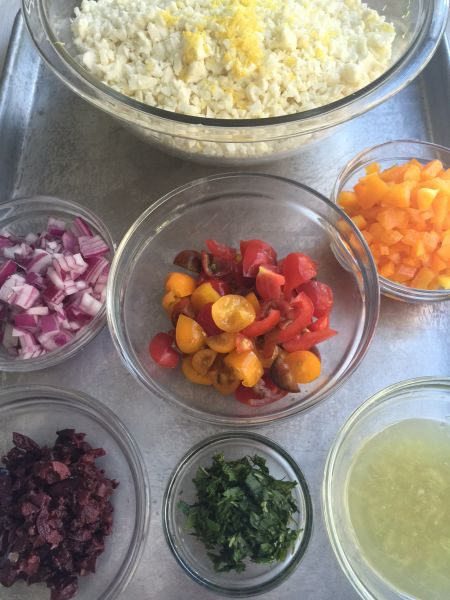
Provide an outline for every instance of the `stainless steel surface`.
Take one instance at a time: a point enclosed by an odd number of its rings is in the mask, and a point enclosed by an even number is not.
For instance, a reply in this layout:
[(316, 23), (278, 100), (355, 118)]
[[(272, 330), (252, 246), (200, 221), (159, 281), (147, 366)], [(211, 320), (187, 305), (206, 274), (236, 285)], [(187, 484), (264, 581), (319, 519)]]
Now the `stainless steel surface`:
[[(111, 120), (65, 89), (39, 61), (19, 21), (13, 40), (0, 94), (0, 201), (40, 193), (64, 197), (87, 204), (101, 215), (117, 241), (137, 216), (153, 201), (176, 186), (212, 172), (210, 168), (168, 157), (140, 142)], [(260, 597), (265, 600), (353, 600), (357, 597), (337, 565), (325, 534), (321, 513), (320, 492), (325, 457), (338, 428), (362, 401), (381, 388), (400, 380), (425, 375), (450, 375), (450, 304), (407, 305), (383, 299), (379, 326), (368, 354), (355, 375), (331, 398), (312, 410), (281, 424), (262, 428), (262, 432), (282, 445), (298, 462), (309, 484), (315, 511), (315, 526), (310, 546), (304, 560), (294, 575), (275, 591)], [(192, 445), (219, 429), (179, 415), (151, 397), (124, 369), (106, 330), (73, 361), (42, 372), (22, 375), (1, 374), (1, 383), (26, 382), (61, 385), (88, 392), (110, 406), (128, 426), (140, 445), (149, 471), (153, 502), (150, 538), (140, 566), (123, 598), (135, 600), (191, 600), (215, 598), (214, 594), (204, 591), (184, 575), (166, 547), (161, 526), (161, 499), (167, 480), (175, 464)], [(261, 170), (297, 179), (328, 195), (340, 169), (357, 152), (370, 145), (401, 137), (415, 137), (450, 146), (450, 65), (448, 48), (442, 43), (437, 54), (421, 77), (396, 97), (368, 114), (342, 126), (331, 136), (297, 158), (267, 165)]]

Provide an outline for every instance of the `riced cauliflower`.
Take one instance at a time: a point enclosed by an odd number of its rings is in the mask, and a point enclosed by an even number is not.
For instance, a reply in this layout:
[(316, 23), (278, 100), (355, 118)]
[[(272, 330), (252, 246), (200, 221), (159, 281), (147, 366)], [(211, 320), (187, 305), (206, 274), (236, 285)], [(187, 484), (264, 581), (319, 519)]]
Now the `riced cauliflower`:
[(83, 0), (81, 6), (75, 9), (72, 30), (80, 61), (97, 78), (115, 90), (149, 105), (184, 114), (216, 118), (257, 118), (278, 116), (298, 112), (322, 106), (351, 94), (380, 76), (390, 65), (395, 29), (379, 13), (356, 0)]

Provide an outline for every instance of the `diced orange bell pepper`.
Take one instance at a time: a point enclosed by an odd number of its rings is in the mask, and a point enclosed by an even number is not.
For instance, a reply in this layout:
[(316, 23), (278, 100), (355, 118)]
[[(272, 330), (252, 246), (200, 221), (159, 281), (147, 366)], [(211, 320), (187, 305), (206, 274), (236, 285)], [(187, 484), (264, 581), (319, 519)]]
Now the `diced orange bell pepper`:
[(422, 267), (417, 273), (413, 279), (411, 283), (412, 287), (420, 289), (427, 289), (429, 284), (434, 280), (435, 274), (432, 270), (426, 267)]
[(429, 209), (432, 205), (434, 200), (438, 193), (438, 190), (427, 188), (419, 188), (416, 192), (416, 196), (417, 206), (419, 210), (424, 211)]
[(432, 160), (423, 167), (421, 175), (422, 179), (433, 178), (439, 175), (443, 169), (443, 165), (441, 161), (437, 160)]

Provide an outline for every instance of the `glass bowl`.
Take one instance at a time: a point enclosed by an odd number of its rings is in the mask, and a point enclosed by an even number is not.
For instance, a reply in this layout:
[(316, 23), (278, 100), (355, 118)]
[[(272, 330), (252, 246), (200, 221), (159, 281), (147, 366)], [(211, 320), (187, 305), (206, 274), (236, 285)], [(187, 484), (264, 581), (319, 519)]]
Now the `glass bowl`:
[(323, 136), (325, 130), (357, 116), (370, 109), (392, 96), (413, 80), (431, 58), (444, 30), (448, 13), (448, 0), (399, 0), (388, 2), (384, 0), (368, 0), (368, 6), (377, 10), (395, 25), (398, 34), (394, 43), (392, 65), (383, 75), (370, 84), (351, 95), (322, 107), (294, 114), (271, 118), (249, 119), (218, 119), (184, 115), (146, 105), (119, 93), (99, 81), (78, 63), (70, 29), (70, 21), (75, 6), (80, 5), (80, 0), (21, 0), (28, 29), (41, 56), (57, 76), (74, 92), (120, 121), (143, 139), (165, 150), (186, 158), (228, 164), (254, 163), (283, 157)]
[[(75, 217), (80, 216), (89, 224), (94, 232), (99, 234), (110, 248), (107, 258), (111, 260), (115, 249), (115, 245), (107, 228), (100, 218), (89, 209), (74, 202), (53, 197), (42, 196), (14, 200), (0, 205), (0, 229), (6, 229), (11, 232), (20, 235), (25, 235), (30, 232), (38, 232), (46, 229), (48, 218), (53, 217), (60, 218), (69, 223), (73, 221)], [(25, 372), (37, 370), (50, 367), (70, 358), (83, 349), (104, 327), (106, 320), (106, 308), (105, 302), (97, 315), (69, 342), (65, 345), (40, 357), (28, 359), (19, 359), (8, 354), (2, 346), (0, 349), (0, 371)]]
[[(163, 505), (163, 526), (166, 539), (170, 549), (183, 570), (196, 582), (217, 593), (235, 597), (246, 597), (269, 591), (283, 582), (297, 567), (305, 554), (312, 532), (312, 505), (307, 484), (301, 471), (291, 456), (282, 448), (266, 437), (245, 432), (231, 432), (212, 436), (191, 448), (177, 466), (172, 474), (164, 496)], [(247, 563), (245, 572), (216, 573), (202, 543), (186, 529), (186, 516), (177, 506), (179, 500), (183, 500), (190, 504), (195, 503), (196, 491), (192, 481), (199, 467), (207, 467), (211, 465), (212, 456), (217, 453), (223, 453), (226, 460), (237, 460), (245, 456), (252, 456), (256, 454), (265, 459), (271, 475), (276, 478), (299, 482), (293, 493), (299, 512), (293, 517), (298, 518), (298, 526), (301, 532), (291, 553), (281, 563), (261, 564)]]
[[(114, 522), (112, 534), (105, 538), (105, 552), (97, 559), (97, 573), (78, 578), (80, 588), (75, 600), (112, 600), (117, 598), (129, 583), (137, 566), (146, 541), (150, 516), (150, 494), (148, 480), (141, 453), (135, 441), (120, 420), (107, 407), (88, 395), (55, 387), (47, 387), (35, 385), (8, 386), (0, 390), (0, 456), (4, 455), (12, 446), (12, 432), (22, 433), (32, 438), (39, 444), (53, 444), (56, 438), (56, 430), (72, 428), (87, 435), (86, 440), (95, 447), (103, 447), (107, 454), (96, 463), (105, 470), (106, 476), (120, 482), (111, 499), (114, 509)], [(1, 600), (49, 600), (51, 594), (45, 584), (27, 585), (23, 582), (16, 582), (11, 588), (0, 587)]]
[[(357, 367), (369, 346), (377, 322), (379, 306), (379, 290), (375, 266), (363, 239), (356, 228), (340, 209), (313, 190), (293, 181), (270, 175), (243, 173), (212, 176), (194, 181), (171, 192), (149, 207), (137, 220), (123, 238), (111, 267), (107, 296), (108, 321), (114, 342), (127, 368), (151, 393), (193, 416), (223, 425), (242, 425), (261, 424), (292, 415), (321, 401), (337, 389)], [(257, 238), (272, 244), (281, 257), (295, 250), (307, 253), (319, 263), (318, 278), (333, 287), (335, 301), (330, 326), (340, 331), (336, 337), (320, 346), (323, 363), (323, 375), (298, 394), (291, 394), (274, 403), (257, 408), (242, 404), (229, 397), (222, 396), (211, 387), (192, 384), (186, 380), (179, 369), (163, 369), (151, 360), (148, 350), (149, 341), (158, 331), (167, 331), (171, 327), (161, 303), (166, 274), (175, 268), (171, 260), (183, 249), (200, 249), (209, 237), (237, 247), (240, 240)]]
[(395, 588), (376, 571), (369, 564), (364, 558), (354, 533), (348, 512), (347, 491), (348, 474), (355, 455), (366, 441), (392, 424), (408, 419), (423, 418), (439, 421), (449, 424), (450, 406), (450, 378), (423, 377), (395, 384), (379, 392), (366, 401), (350, 416), (333, 443), (326, 462), (323, 485), (323, 503), (325, 522), (330, 541), (341, 568), (359, 595), (366, 600), (414, 600), (411, 596)]
[[(362, 151), (353, 158), (343, 169), (339, 175), (334, 187), (331, 199), (336, 203), (341, 191), (350, 190), (365, 173), (365, 168), (373, 162), (377, 162), (383, 170), (414, 158), (423, 163), (436, 159), (440, 160), (446, 168), (450, 167), (450, 149), (445, 147), (427, 142), (412, 140), (399, 140), (384, 143)], [(411, 288), (392, 281), (379, 275), (381, 293), (388, 297), (402, 301), (414, 303), (443, 301), (450, 299), (450, 290), (430, 290)]]

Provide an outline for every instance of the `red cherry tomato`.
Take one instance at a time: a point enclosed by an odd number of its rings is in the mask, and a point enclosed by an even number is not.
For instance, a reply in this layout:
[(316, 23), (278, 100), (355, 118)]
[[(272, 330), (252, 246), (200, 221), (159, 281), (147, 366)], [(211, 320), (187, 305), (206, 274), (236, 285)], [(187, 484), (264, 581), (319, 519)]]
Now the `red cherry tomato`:
[(240, 385), (235, 392), (235, 398), (240, 402), (255, 407), (263, 406), (277, 401), (287, 395), (286, 391), (282, 390), (273, 382), (268, 373), (265, 373), (255, 386), (252, 388), (245, 388), (244, 386)]
[(311, 331), (319, 331), (327, 329), (329, 329), (329, 316), (327, 315), (323, 315), (323, 316), (319, 318), (314, 322), (309, 325), (308, 328)]
[(214, 278), (211, 278), (207, 279), (212, 286), (221, 296), (225, 295), (230, 294), (232, 293), (232, 289), (228, 281), (223, 280), (223, 279)]
[(159, 365), (166, 368), (176, 368), (179, 361), (179, 355), (173, 347), (174, 342), (174, 338), (166, 333), (160, 332), (154, 336), (149, 345), (149, 353), (153, 360)]
[(241, 332), (240, 332), (236, 334), (236, 352), (239, 354), (250, 350), (254, 351), (255, 347), (253, 341), (248, 337)]
[(263, 300), (275, 300), (281, 297), (282, 287), (285, 283), (285, 277), (277, 271), (277, 267), (270, 265), (260, 265), (256, 278), (256, 291)]
[(281, 316), (279, 310), (274, 309), (270, 309), (267, 316), (260, 318), (256, 320), (244, 329), (241, 333), (249, 338), (253, 338), (264, 334), (270, 331), (279, 323)]
[(212, 317), (212, 307), (213, 303), (207, 303), (201, 307), (197, 314), (196, 321), (203, 329), (208, 336), (214, 336), (219, 335), (223, 332), (215, 323)]
[(231, 262), (235, 260), (236, 254), (236, 250), (233, 248), (219, 242), (213, 239), (208, 239), (210, 240), (206, 240), (206, 245), (210, 253), (215, 257)]
[(276, 263), (276, 252), (270, 245), (260, 240), (249, 240), (245, 241), (240, 241), (240, 247), (243, 264), (243, 275), (246, 277), (254, 277), (257, 275), (260, 265), (272, 265)]
[(297, 336), (301, 331), (309, 326), (313, 317), (314, 307), (310, 298), (304, 293), (300, 291), (295, 300), (296, 304), (294, 309), (295, 311), (293, 320), (287, 320), (280, 323), (276, 329), (266, 335), (267, 339), (277, 344), (283, 343)]
[(314, 315), (318, 318), (328, 315), (332, 308), (334, 302), (332, 289), (326, 284), (319, 281), (309, 281), (303, 285), (302, 284), (301, 290), (307, 294), (311, 299), (314, 305)]
[(291, 339), (283, 344), (284, 349), (288, 352), (294, 352), (300, 350), (310, 350), (314, 346), (337, 334), (337, 331), (330, 329), (325, 329), (320, 331), (305, 332)]
[(283, 260), (282, 265), (282, 272), (286, 279), (285, 287), (284, 289), (285, 295), (289, 295), (293, 290), (306, 282), (316, 276), (317, 272), (316, 263), (308, 256), (299, 252), (289, 253)]

